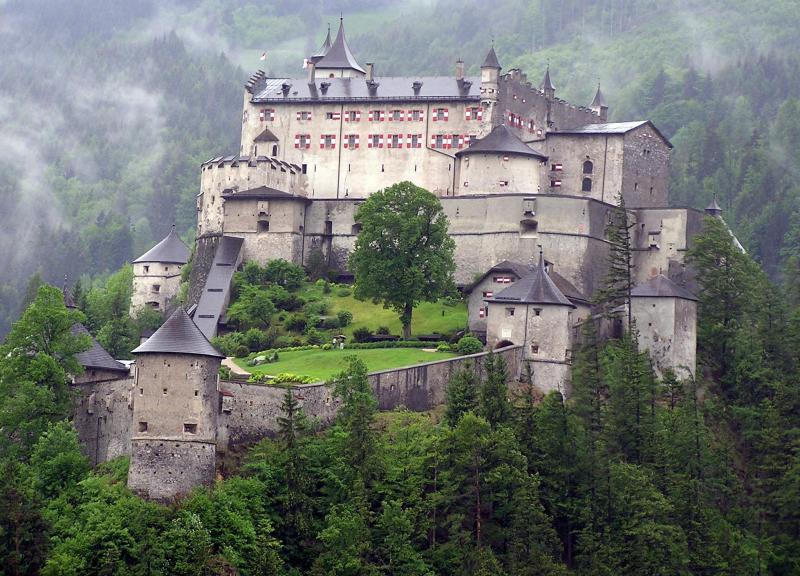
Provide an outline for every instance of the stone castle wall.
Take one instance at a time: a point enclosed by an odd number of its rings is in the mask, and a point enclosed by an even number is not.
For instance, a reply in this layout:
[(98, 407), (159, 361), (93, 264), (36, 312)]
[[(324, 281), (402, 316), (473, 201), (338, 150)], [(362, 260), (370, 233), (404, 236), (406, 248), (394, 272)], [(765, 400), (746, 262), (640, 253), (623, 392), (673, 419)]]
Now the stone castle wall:
[(85, 454), (91, 461), (93, 465), (131, 453), (132, 403), (133, 377), (100, 382), (77, 384), (73, 385), (74, 396), (73, 407), (73, 421)]

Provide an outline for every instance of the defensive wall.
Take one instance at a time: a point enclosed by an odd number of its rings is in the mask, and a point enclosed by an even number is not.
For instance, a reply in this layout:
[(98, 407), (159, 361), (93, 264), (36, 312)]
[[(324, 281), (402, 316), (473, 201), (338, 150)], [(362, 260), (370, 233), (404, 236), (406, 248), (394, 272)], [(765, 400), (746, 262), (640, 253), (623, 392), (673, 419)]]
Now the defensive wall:
[[(131, 454), (131, 438), (133, 434), (133, 403), (135, 399), (132, 377), (128, 379), (76, 386), (74, 423), (85, 452), (95, 464), (120, 456)], [(277, 420), (285, 392), (284, 387), (225, 380), (219, 382), (219, 411), (217, 419), (216, 449), (223, 452), (252, 444), (265, 437), (273, 436), (278, 428)], [(470, 363), (480, 376), (483, 371), (482, 360), (489, 352), (435, 361), (413, 366), (369, 373), (368, 378), (377, 399), (379, 410), (386, 411), (404, 407), (413, 411), (426, 411), (444, 403), (447, 382), (453, 372)], [(332, 390), (323, 382), (294, 386), (295, 396), (309, 418), (324, 426), (332, 424), (338, 410), (339, 401), (333, 397)], [(506, 361), (510, 382), (520, 373), (522, 360), (522, 346), (514, 345), (494, 351)]]

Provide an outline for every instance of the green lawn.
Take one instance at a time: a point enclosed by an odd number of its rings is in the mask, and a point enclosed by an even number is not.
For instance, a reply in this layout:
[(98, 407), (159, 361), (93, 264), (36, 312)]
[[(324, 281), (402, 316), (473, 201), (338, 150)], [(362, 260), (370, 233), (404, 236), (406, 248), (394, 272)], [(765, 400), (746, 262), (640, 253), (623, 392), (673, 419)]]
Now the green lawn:
[(235, 359), (238, 365), (254, 374), (263, 374), (276, 375), (283, 372), (312, 377), (324, 381), (347, 367), (346, 357), (353, 355), (363, 360), (370, 372), (407, 366), (454, 357), (456, 354), (440, 352), (429, 352), (413, 348), (388, 348), (384, 349), (309, 350), (285, 352), (279, 352), (279, 362), (250, 367), (246, 365), (246, 359)]
[[(396, 312), (369, 301), (360, 301), (351, 296), (340, 297), (336, 294), (341, 285), (333, 288), (330, 294), (323, 295), (321, 288), (311, 284), (301, 290), (300, 295), (306, 298), (310, 296), (327, 300), (331, 306), (330, 315), (334, 315), (340, 310), (349, 310), (353, 315), (353, 323), (338, 332), (344, 333), (352, 342), (352, 331), (363, 326), (373, 331), (382, 326), (389, 328), (391, 334), (402, 335), (402, 327)], [(448, 306), (441, 303), (421, 303), (414, 310), (412, 318), (412, 336), (432, 334), (452, 333), (467, 328), (467, 310), (465, 302), (460, 302), (455, 306)]]

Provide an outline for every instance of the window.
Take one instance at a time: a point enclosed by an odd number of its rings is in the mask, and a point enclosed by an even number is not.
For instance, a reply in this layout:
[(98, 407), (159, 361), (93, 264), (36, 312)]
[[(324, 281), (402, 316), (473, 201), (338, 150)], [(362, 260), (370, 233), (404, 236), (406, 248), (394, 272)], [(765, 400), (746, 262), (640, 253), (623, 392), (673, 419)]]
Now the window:
[(554, 163), (552, 164), (551, 165), (551, 171), (562, 171), (563, 169), (563, 165), (560, 163)]
[(505, 187), (508, 186), (509, 181), (504, 179), (502, 179), (498, 181), (498, 185), (501, 187)]
[(145, 432), (148, 430), (148, 423), (144, 421), (140, 421), (138, 424), (138, 430), (140, 433)]
[(165, 272), (168, 272), (169, 270), (169, 266), (165, 266), (164, 268)]
[(360, 121), (361, 117), (361, 115), (360, 111), (354, 110), (350, 110), (352, 111), (347, 111), (345, 114), (345, 121), (350, 122), (356, 122)]
[(456, 148), (460, 149), (464, 147), (464, 136), (459, 134), (452, 134), (451, 139), (453, 147), (458, 147)]
[(184, 433), (191, 434), (196, 434), (197, 432), (197, 424), (195, 423), (184, 423)]
[(144, 268), (144, 272), (147, 273), (149, 272), (149, 265), (145, 265)]
[(431, 135), (431, 147), (435, 149), (447, 149), (451, 148), (452, 144), (452, 136), (444, 134)]
[(155, 293), (159, 293), (160, 291), (160, 286), (159, 284), (156, 284), (152, 285), (152, 292)]
[(583, 164), (583, 173), (586, 174), (592, 174), (593, 172), (593, 164), (590, 160), (586, 160)]
[(424, 117), (423, 112), (422, 110), (410, 110), (407, 115), (407, 119), (410, 121), (422, 121)]
[(391, 110), (390, 113), (390, 120), (393, 121), (403, 121), (405, 115), (403, 110), (399, 110), (395, 109), (397, 110)]
[(326, 119), (333, 120), (338, 120), (342, 117), (341, 116), (340, 112), (327, 112), (326, 115)]
[(383, 144), (384, 136), (380, 134), (370, 134), (368, 137), (368, 148), (383, 148)]
[(497, 276), (493, 278), (493, 282), (495, 283), (504, 284), (509, 284), (513, 282), (513, 279), (509, 276)]
[(311, 134), (296, 134), (294, 140), (294, 147), (297, 149), (309, 149), (311, 141)]
[(448, 121), (449, 113), (447, 108), (434, 108), (433, 111), (433, 121)]
[(421, 148), (422, 142), (422, 134), (408, 134), (406, 142), (408, 148)]
[(537, 343), (532, 343), (531, 346), (531, 352), (535, 354), (539, 352), (539, 344)]
[(488, 306), (487, 306), (479, 309), (479, 318), (484, 318), (488, 317)]
[(344, 136), (343, 144), (343, 148), (348, 149), (354, 149), (359, 148), (359, 138), (358, 134), (348, 134)]
[(168, 389), (167, 388), (163, 388), (162, 390), (162, 394), (165, 395), (169, 394), (168, 393)]
[(513, 307), (509, 307), (505, 308), (505, 316), (508, 317), (513, 317), (515, 314), (515, 308)]
[(557, 188), (561, 187), (562, 184), (561, 180), (551, 180), (550, 187), (553, 188)]
[(403, 143), (403, 139), (402, 135), (393, 134), (388, 136), (388, 148), (401, 148)]
[(479, 107), (467, 107), (465, 110), (465, 116), (466, 120), (482, 120), (482, 109)]
[(493, 296), (493, 292), (491, 291), (483, 291), (482, 295), (483, 295), (484, 298), (492, 298)]
[(312, 116), (310, 111), (300, 111), (296, 112), (296, 119), (302, 121), (307, 121), (311, 120)]
[(263, 109), (259, 111), (259, 118), (260, 122), (270, 121), (274, 121), (275, 117), (275, 113), (274, 109)]
[(320, 149), (334, 149), (336, 142), (336, 136), (332, 134), (321, 134), (320, 137)]
[(269, 227), (270, 225), (268, 220), (261, 220), (257, 222), (257, 232), (260, 233), (264, 233), (269, 231)]
[(368, 120), (377, 122), (378, 121), (385, 121), (385, 112), (380, 110), (370, 110), (368, 116)]
[(592, 180), (589, 178), (583, 178), (582, 183), (582, 191), (585, 192), (591, 192), (592, 188)]
[(540, 316), (542, 311), (542, 308), (533, 308), (535, 316)]
[(277, 157), (278, 153), (278, 145), (273, 145), (272, 148), (272, 155), (273, 157)]

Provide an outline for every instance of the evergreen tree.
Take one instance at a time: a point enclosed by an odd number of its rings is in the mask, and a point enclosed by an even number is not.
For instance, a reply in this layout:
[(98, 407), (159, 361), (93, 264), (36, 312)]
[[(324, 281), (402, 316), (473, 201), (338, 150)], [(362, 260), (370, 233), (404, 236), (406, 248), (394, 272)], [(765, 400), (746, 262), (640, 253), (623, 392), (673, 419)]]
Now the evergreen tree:
[(466, 412), (475, 411), (477, 404), (478, 379), (472, 366), (468, 364), (463, 367), (455, 371), (449, 378), (446, 390), (446, 405), (444, 418), (450, 427), (455, 427), (460, 417)]
[(493, 353), (484, 357), (484, 366), (485, 378), (481, 385), (479, 392), (479, 414), (486, 419), (493, 428), (509, 423), (511, 415), (511, 408), (508, 398), (508, 389), (507, 384), (508, 376), (506, 363), (502, 356)]
[(633, 286), (633, 261), (632, 254), (631, 233), (634, 223), (630, 222), (626, 208), (624, 196), (620, 194), (617, 200), (617, 205), (610, 210), (608, 223), (606, 227), (606, 237), (609, 244), (608, 269), (601, 288), (596, 298), (597, 303), (601, 305), (607, 315), (621, 307), (625, 306), (629, 330), (632, 329), (633, 323), (631, 307), (631, 293)]

